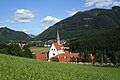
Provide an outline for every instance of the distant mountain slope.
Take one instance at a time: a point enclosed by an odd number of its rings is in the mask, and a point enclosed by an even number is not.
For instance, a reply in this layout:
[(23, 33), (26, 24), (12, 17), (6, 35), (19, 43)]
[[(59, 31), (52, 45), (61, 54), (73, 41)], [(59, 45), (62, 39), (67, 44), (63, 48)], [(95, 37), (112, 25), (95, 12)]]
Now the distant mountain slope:
[(35, 35), (31, 34), (27, 34), (32, 38), (35, 38)]
[(10, 29), (6, 27), (1, 27), (0, 30), (0, 38), (1, 40), (12, 41), (10, 40), (16, 41), (20, 41), (29, 40), (30, 38), (26, 33), (19, 31), (15, 31)]
[(45, 40), (51, 39), (55, 39), (56, 37), (56, 31), (59, 30), (61, 38), (64, 39), (69, 39), (81, 36), (82, 35), (90, 34), (101, 31), (108, 30), (113, 28), (120, 27), (120, 8), (119, 6), (116, 6), (112, 7), (112, 9), (93, 9), (88, 11), (80, 12), (79, 12), (73, 16), (63, 20), (50, 27), (42, 33), (37, 36), (36, 39), (47, 39)]

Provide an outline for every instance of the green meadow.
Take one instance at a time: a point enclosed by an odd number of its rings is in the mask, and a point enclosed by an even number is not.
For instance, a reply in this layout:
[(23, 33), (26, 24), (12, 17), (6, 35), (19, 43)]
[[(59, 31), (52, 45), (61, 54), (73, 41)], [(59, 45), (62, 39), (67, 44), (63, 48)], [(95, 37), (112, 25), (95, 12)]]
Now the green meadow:
[(41, 61), (33, 59), (18, 57), (8, 55), (0, 54), (0, 80), (120, 80), (120, 68), (116, 67), (99, 67), (87, 65), (70, 64), (61, 63), (49, 62), (45, 61)]
[(50, 48), (48, 47), (30, 47), (30, 50), (35, 53), (47, 53), (48, 52)]

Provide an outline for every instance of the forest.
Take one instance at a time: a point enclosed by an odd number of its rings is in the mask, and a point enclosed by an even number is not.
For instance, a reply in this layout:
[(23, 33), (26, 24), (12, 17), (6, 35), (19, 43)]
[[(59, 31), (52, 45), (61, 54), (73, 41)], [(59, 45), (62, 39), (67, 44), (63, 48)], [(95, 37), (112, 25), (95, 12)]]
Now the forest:
[(90, 61), (89, 56), (91, 52), (94, 56), (95, 57), (94, 62), (105, 63), (113, 63), (117, 65), (119, 65), (120, 63), (120, 28), (117, 28), (115, 29), (103, 32), (100, 32), (95, 34), (91, 34), (88, 36), (83, 36), (79, 38), (71, 40), (70, 42), (69, 40), (70, 51), (73, 52), (78, 52), (82, 55), (84, 52), (84, 57), (80, 60), (83, 61), (88, 62)]

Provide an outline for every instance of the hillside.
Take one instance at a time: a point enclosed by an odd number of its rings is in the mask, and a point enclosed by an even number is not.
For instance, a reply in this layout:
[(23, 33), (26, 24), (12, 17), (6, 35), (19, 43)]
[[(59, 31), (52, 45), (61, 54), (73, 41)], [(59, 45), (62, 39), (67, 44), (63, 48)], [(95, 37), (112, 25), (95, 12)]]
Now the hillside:
[[(117, 65), (119, 62), (120, 64), (120, 28), (115, 28), (117, 29), (108, 30), (110, 31), (100, 32), (95, 34), (79, 37), (81, 38), (71, 40), (70, 43), (70, 51), (75, 52), (80, 52), (80, 53), (84, 52), (86, 56), (90, 54), (88, 53), (92, 53), (95, 57), (95, 61), (102, 63), (105, 62), (105, 63), (107, 62), (111, 62)], [(89, 57), (87, 57), (88, 59), (89, 62)]]
[(83, 49), (81, 48), (86, 49), (84, 48), (88, 49), (87, 48), (89, 49), (98, 48), (96, 49), (106, 47), (103, 49), (108, 48), (107, 50), (110, 51), (112, 50), (117, 51), (118, 50), (119, 52), (120, 48), (120, 28), (116, 28), (114, 29), (102, 32), (100, 32), (93, 34), (85, 36), (80, 37), (76, 39), (71, 40), (70, 43), (71, 46), (78, 46), (76, 47), (78, 48), (74, 47), (75, 49), (72, 50), (79, 49)]
[(119, 80), (120, 78), (119, 73), (120, 75), (120, 68), (115, 68), (103, 67), (99, 67), (83, 65), (77, 65), (58, 63), (52, 63), (43, 61), (39, 61), (31, 59), (24, 58), (12, 56), (0, 54), (0, 80)]
[(97, 32), (99, 32), (107, 30), (114, 28), (120, 27), (120, 8), (119, 6), (116, 6), (112, 7), (112, 9), (94, 9), (82, 12), (79, 12), (77, 13), (73, 16), (63, 20), (50, 27), (42, 33), (37, 36), (36, 39), (45, 39), (47, 40), (52, 39), (56, 39), (56, 31), (59, 30), (61, 38), (64, 39), (69, 39), (74, 38), (85, 35), (90, 34)]
[(30, 38), (26, 33), (19, 31), (15, 31), (10, 29), (6, 27), (1, 27), (0, 30), (0, 39), (1, 41), (0, 42), (5, 41), (3, 40), (8, 41), (23, 41), (31, 39)]

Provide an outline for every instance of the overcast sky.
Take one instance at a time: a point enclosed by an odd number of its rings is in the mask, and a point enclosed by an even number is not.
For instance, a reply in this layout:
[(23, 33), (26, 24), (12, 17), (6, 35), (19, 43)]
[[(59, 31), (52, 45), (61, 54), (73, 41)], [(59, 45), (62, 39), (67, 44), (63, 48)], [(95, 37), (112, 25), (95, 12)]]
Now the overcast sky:
[(14, 30), (21, 31), (23, 31), (29, 34), (32, 34), (37, 35), (41, 33), (43, 31), (49, 27), (62, 20), (73, 15), (79, 11), (83, 11), (92, 9), (93, 8), (104, 8), (109, 9), (113, 6), (120, 6), (120, 0), (0, 0), (0, 27), (4, 27), (5, 26)]

